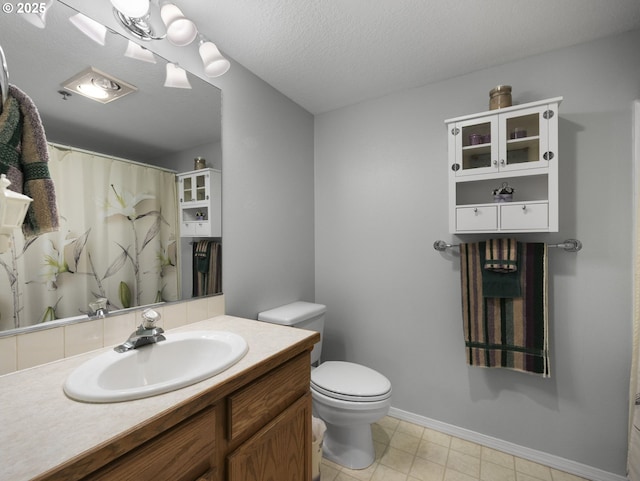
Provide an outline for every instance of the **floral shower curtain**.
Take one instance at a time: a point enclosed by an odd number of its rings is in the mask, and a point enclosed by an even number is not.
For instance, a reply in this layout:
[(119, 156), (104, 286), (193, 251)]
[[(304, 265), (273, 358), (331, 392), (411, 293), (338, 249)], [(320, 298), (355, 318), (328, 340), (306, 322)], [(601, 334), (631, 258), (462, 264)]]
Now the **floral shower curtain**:
[(634, 135), (635, 177), (635, 195), (636, 199), (635, 218), (634, 284), (633, 329), (633, 354), (631, 370), (629, 447), (628, 456), (628, 474), (630, 481), (640, 481), (640, 181), (640, 99), (634, 102)]
[(83, 151), (49, 145), (49, 169), (55, 184), (60, 218), (60, 230), (25, 241), (20, 231), (13, 235), (13, 247), (0, 257), (0, 328), (4, 330), (87, 313), (89, 304), (101, 297), (107, 298), (110, 310), (147, 304), (162, 300), (169, 301), (178, 299), (178, 276), (176, 268), (176, 240), (177, 218), (175, 175), (159, 169)]

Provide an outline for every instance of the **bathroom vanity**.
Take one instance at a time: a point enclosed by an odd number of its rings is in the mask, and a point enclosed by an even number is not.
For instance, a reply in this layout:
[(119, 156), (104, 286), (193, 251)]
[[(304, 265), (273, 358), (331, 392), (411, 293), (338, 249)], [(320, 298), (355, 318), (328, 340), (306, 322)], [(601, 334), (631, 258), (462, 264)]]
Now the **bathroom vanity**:
[(311, 438), (310, 351), (321, 336), (314, 332), (228, 316), (220, 316), (169, 331), (165, 335), (190, 330), (224, 330), (239, 334), (249, 343), (249, 351), (239, 362), (220, 374), (199, 383), (171, 392), (139, 400), (106, 404), (93, 404), (74, 401), (64, 395), (62, 386), (69, 373), (102, 350), (62, 360), (0, 377), (0, 444), (0, 481), (40, 480), (197, 481), (246, 481), (268, 479), (283, 481), (307, 481), (311, 479)]

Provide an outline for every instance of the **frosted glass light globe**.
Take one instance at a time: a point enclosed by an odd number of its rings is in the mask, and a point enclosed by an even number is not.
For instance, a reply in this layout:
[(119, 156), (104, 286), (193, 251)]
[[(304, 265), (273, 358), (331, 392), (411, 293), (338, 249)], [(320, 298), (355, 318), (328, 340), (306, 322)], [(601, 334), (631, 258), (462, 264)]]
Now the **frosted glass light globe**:
[(123, 14), (129, 17), (134, 18), (139, 18), (143, 17), (148, 13), (149, 9), (149, 0), (111, 0), (111, 4), (119, 11)]

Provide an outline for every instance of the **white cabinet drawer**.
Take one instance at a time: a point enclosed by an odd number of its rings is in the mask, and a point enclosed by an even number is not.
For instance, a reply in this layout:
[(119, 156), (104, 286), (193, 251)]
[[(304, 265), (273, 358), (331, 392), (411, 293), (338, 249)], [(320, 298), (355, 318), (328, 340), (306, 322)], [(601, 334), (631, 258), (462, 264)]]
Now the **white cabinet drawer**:
[(481, 206), (477, 207), (460, 207), (456, 208), (456, 229), (459, 231), (473, 231), (496, 230), (498, 226), (498, 210), (497, 206)]
[(504, 205), (500, 205), (501, 230), (519, 230), (542, 229), (547, 229), (549, 225), (548, 203), (524, 203)]
[(211, 223), (207, 220), (200, 221), (182, 222), (181, 227), (181, 237), (211, 237), (216, 236), (212, 232)]

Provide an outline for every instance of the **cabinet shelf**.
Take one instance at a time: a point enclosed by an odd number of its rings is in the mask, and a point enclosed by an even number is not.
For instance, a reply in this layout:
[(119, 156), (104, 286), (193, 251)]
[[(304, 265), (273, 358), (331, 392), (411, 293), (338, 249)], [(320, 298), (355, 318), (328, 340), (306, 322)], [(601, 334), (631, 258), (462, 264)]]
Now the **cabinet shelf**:
[[(450, 233), (489, 232), (536, 232), (541, 231), (556, 232), (558, 227), (558, 107), (562, 97), (550, 99), (446, 120), (448, 134), (449, 190)], [(515, 191), (514, 201), (506, 203), (492, 203), (493, 198), (492, 191), (500, 187), (506, 181)]]

